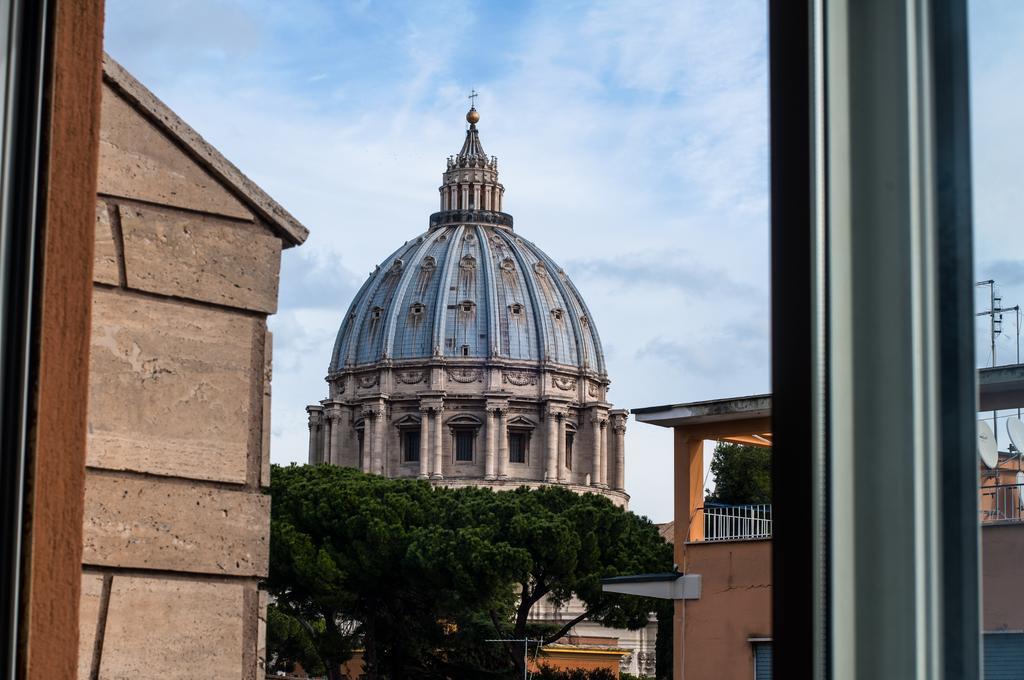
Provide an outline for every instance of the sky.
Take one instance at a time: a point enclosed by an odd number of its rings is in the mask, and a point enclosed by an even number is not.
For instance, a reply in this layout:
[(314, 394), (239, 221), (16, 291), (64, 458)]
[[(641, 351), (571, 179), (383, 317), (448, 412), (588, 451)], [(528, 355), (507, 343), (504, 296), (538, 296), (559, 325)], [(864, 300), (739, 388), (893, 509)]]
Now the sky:
[[(764, 1), (528, 2), (451, 2), (156, 0), (107, 0), (106, 50), (311, 231), (306, 244), (283, 253), (279, 311), (269, 322), (274, 335), (272, 461), (306, 461), (308, 436), (305, 406), (326, 396), (324, 377), (337, 328), (353, 295), (372, 269), (403, 242), (426, 230), (447, 156), (458, 151), (463, 141), (468, 93), (477, 89), (482, 144), (499, 160), (507, 212), (514, 214), (516, 231), (538, 244), (568, 272), (587, 301), (603, 341), (615, 407), (632, 408), (769, 392), (768, 105), (766, 10)], [(1022, 98), (1024, 3), (985, 1), (971, 4), (977, 278), (997, 278), (1007, 304), (1024, 303), (1020, 186), (1016, 186), (1024, 145), (1018, 132)], [(631, 421), (626, 435), (627, 485), (632, 509), (659, 522), (671, 519), (671, 432)], [(988, 362), (987, 334), (979, 351), (979, 362)], [(1016, 343), (1004, 333), (999, 353)]]

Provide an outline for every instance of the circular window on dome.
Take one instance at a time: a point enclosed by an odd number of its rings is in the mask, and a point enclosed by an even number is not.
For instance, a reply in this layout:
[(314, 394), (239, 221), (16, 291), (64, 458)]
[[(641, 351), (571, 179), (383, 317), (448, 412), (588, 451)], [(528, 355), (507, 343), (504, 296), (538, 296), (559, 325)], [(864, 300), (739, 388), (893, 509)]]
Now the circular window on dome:
[(515, 265), (514, 261), (510, 258), (504, 258), (500, 264), (500, 268), (505, 271), (509, 271), (510, 272), (515, 270)]
[(417, 302), (410, 305), (410, 314), (414, 316), (419, 316), (423, 314), (425, 307), (422, 303)]
[(374, 307), (371, 311), (371, 320), (379, 320), (383, 312), (383, 308), (379, 307)]
[(514, 316), (521, 316), (523, 313), (523, 305), (519, 303), (514, 303), (509, 306), (510, 313)]
[(552, 309), (551, 313), (554, 319), (560, 321), (563, 319), (564, 313), (563, 309)]
[(432, 256), (427, 255), (423, 260), (421, 266), (423, 269), (430, 270), (434, 269), (436, 266), (436, 259)]

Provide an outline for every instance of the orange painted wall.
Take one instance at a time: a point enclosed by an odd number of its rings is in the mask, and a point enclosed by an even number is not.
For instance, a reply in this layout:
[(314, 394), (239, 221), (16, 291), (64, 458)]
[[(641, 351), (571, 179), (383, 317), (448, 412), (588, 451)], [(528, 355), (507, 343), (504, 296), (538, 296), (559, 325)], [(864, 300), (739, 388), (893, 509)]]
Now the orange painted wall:
[(753, 676), (753, 650), (749, 638), (771, 638), (771, 540), (693, 543), (687, 545), (688, 572), (702, 575), (701, 599), (685, 601), (685, 643), (684, 664), (686, 680), (750, 680)]
[(983, 627), (985, 631), (1011, 630), (1016, 631), (1024, 630), (1024, 547), (1024, 523), (982, 526), (982, 569)]

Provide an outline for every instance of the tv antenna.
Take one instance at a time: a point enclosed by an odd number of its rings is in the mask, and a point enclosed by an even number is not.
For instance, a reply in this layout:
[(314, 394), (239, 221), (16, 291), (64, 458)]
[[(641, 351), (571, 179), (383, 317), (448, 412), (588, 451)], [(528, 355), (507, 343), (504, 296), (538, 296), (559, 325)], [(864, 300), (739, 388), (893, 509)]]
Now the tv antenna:
[[(990, 292), (990, 309), (976, 313), (976, 317), (989, 316), (989, 326), (991, 361), (991, 367), (997, 366), (997, 350), (996, 341), (1003, 331), (1003, 312), (1014, 312), (1016, 321), (1016, 363), (1020, 365), (1020, 332), (1021, 310), (1020, 304), (1010, 307), (1003, 307), (1002, 296), (996, 292), (996, 282), (992, 279), (977, 282), (976, 287), (988, 287)], [(992, 410), (992, 429), (998, 446), (997, 411)], [(1018, 407), (1018, 418), (1022, 412)]]

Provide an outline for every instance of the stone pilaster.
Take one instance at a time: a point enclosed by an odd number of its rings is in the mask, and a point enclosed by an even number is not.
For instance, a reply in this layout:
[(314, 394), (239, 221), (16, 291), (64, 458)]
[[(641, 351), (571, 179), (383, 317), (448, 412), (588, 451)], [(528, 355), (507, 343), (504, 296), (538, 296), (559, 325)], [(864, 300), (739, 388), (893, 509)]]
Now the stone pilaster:
[(443, 479), (443, 404), (438, 403), (434, 408), (434, 424), (432, 453), (432, 462), (431, 479)]
[(329, 457), (325, 457), (332, 465), (342, 465), (341, 459), (345, 428), (345, 419), (341, 404), (333, 404), (328, 410), (329, 418), (331, 422), (330, 445), (330, 450)]
[(569, 481), (569, 471), (566, 462), (566, 414), (560, 413), (557, 419), (557, 460), (558, 482), (566, 485)]
[(507, 408), (496, 409), (498, 448), (497, 457), (497, 476), (499, 480), (508, 479), (508, 466), (509, 452), (507, 418)]
[(604, 460), (606, 453), (604, 444), (605, 434), (604, 429), (605, 421), (596, 410), (591, 415), (590, 421), (592, 436), (592, 468), (590, 481), (592, 486), (603, 487), (604, 485), (603, 473), (604, 469)]
[(371, 405), (365, 405), (362, 411), (363, 421), (363, 441), (362, 472), (367, 473), (372, 472), (375, 453), (376, 411)]
[(558, 459), (558, 433), (559, 429), (558, 422), (559, 419), (558, 410), (549, 405), (546, 412), (547, 426), (547, 431), (546, 442), (547, 448), (545, 466), (545, 474), (544, 478), (546, 482), (553, 483), (557, 481), (559, 464)]
[(430, 453), (429, 436), (430, 430), (429, 426), (430, 412), (429, 408), (421, 405), (420, 412), (421, 417), (420, 424), (419, 471), (419, 478), (426, 479), (430, 477)]
[(497, 419), (496, 408), (492, 406), (487, 407), (485, 458), (485, 480), (494, 480), (497, 474), (496, 470), (497, 446)]
[(375, 406), (374, 451), (374, 456), (372, 460), (373, 467), (372, 472), (379, 475), (385, 475), (386, 453), (387, 448), (386, 444), (387, 412), (387, 407), (385, 403), (379, 403)]

